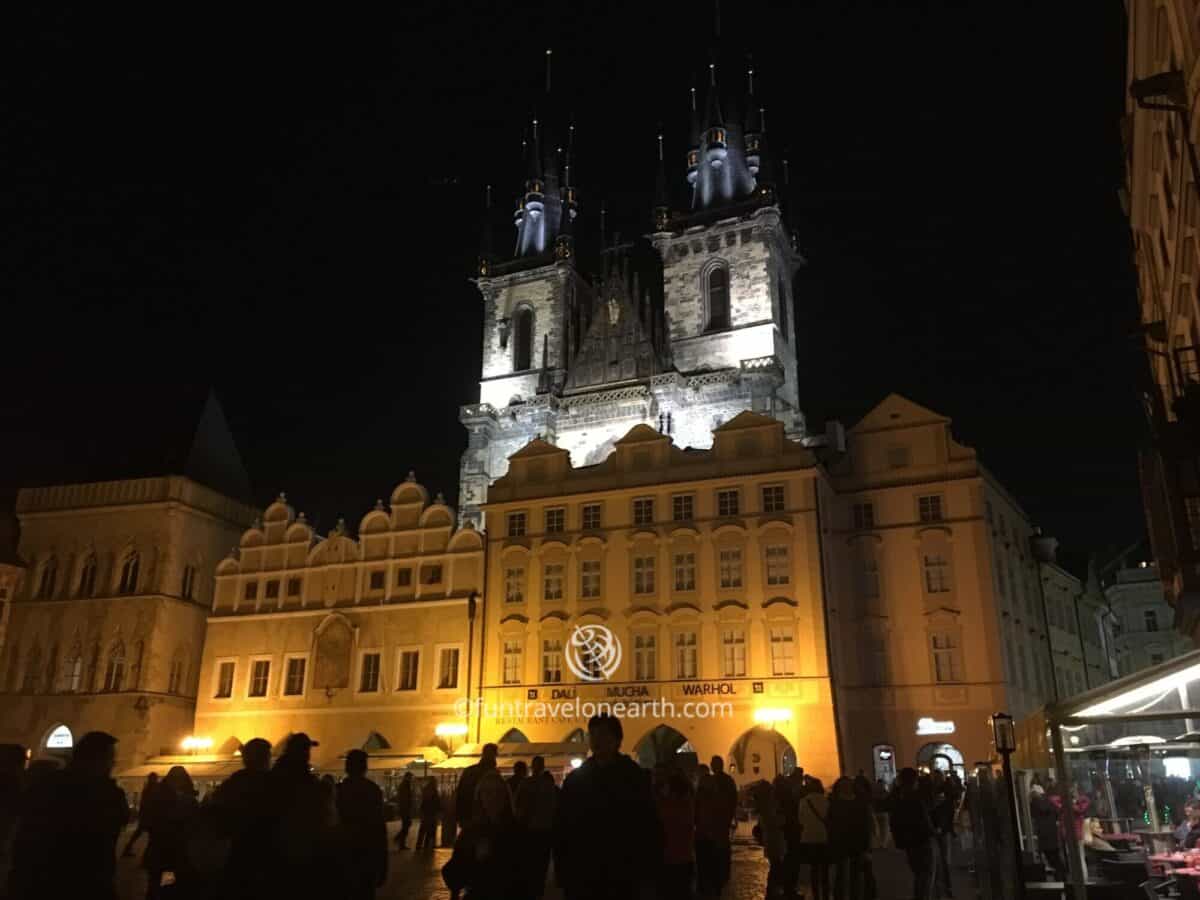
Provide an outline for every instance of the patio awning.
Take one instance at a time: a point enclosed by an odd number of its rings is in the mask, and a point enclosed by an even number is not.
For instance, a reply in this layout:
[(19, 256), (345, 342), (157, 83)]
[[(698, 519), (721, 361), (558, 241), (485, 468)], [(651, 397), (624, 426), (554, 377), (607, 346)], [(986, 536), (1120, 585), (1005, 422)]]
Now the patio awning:
[(177, 761), (163, 762), (147, 761), (144, 765), (136, 766), (116, 774), (116, 779), (142, 779), (153, 773), (163, 776), (175, 765), (182, 765), (193, 779), (225, 778), (242, 768), (241, 758), (231, 760), (203, 761), (190, 763)]

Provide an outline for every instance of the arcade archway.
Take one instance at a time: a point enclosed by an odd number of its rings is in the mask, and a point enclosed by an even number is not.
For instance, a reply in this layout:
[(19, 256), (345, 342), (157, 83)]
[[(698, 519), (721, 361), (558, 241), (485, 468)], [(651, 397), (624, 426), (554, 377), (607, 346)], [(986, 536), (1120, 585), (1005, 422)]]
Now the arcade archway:
[(67, 725), (60, 723), (47, 730), (40, 745), (41, 757), (51, 759), (57, 759), (63, 762), (69, 760), (74, 746), (74, 734)]
[(941, 742), (927, 743), (919, 749), (917, 755), (917, 766), (932, 770), (937, 769), (947, 772), (953, 771), (964, 776), (964, 759), (960, 750), (952, 744)]
[(772, 781), (777, 775), (787, 775), (796, 769), (797, 761), (796, 752), (787, 739), (776, 731), (761, 727), (754, 727), (741, 735), (734, 743), (729, 752), (730, 773), (740, 785), (760, 780)]
[(690, 760), (694, 762), (695, 750), (685, 736), (672, 727), (660, 724), (647, 733), (633, 748), (633, 758), (644, 768), (653, 768), (660, 765), (673, 765), (680, 761), (681, 755), (692, 754)]

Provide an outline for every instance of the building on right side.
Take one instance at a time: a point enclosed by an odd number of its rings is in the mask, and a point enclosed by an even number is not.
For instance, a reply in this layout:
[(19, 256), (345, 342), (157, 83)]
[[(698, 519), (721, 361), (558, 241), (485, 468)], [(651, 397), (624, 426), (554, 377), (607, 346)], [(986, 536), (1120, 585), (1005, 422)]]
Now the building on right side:
[(1111, 620), (1113, 657), (1116, 673), (1122, 677), (1162, 663), (1195, 649), (1192, 639), (1171, 629), (1172, 611), (1165, 597), (1157, 566), (1145, 557), (1145, 547), (1139, 543), (1116, 557), (1102, 570), (1103, 590)]

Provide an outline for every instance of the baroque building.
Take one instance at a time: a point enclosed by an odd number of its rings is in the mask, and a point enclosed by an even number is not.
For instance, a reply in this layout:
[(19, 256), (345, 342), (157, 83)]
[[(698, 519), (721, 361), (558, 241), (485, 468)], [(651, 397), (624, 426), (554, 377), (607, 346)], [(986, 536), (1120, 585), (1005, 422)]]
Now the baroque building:
[(671, 210), (662, 134), (652, 233), (646, 237), (658, 257), (651, 267), (639, 263), (636, 247), (605, 244), (599, 276), (589, 279), (580, 269), (575, 245), (581, 206), (574, 156), (574, 128), (535, 120), (526, 145), (526, 176), (514, 216), (516, 236), (511, 254), (495, 255), (488, 220), (475, 283), (482, 299), (484, 333), (479, 402), (462, 407), (461, 417), (469, 436), (460, 476), (460, 515), (479, 524), (489, 485), (507, 472), (508, 458), (536, 436), (567, 450), (576, 466), (603, 461), (619, 438), (639, 423), (670, 435), (679, 446), (709, 447), (712, 430), (748, 408), (778, 419), (792, 438), (804, 435), (804, 420), (798, 405), (793, 327), (792, 276), (801, 262), (784, 222), (768, 155), (762, 109), (749, 72), (745, 94), (735, 103), (718, 87), (714, 68), (703, 106), (693, 90), (690, 136), (680, 172), (691, 201), (685, 210)]

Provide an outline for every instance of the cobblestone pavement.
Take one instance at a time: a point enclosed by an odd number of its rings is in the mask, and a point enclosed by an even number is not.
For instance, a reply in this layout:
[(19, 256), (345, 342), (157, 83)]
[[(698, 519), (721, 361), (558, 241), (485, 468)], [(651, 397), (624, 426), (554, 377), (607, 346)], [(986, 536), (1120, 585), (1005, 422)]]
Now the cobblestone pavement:
[[(395, 851), (391, 854), (388, 882), (378, 895), (379, 900), (415, 900), (420, 897), (429, 900), (448, 900), (449, 894), (440, 877), (440, 869), (450, 856), (449, 849), (438, 849), (431, 852)], [(765, 894), (766, 868), (760, 847), (749, 844), (735, 844), (732, 879), (723, 900), (762, 900)], [(902, 854), (894, 850), (876, 850), (872, 856), (881, 900), (904, 900), (911, 896), (909, 873)], [(118, 874), (118, 896), (123, 900), (141, 900), (145, 895), (145, 877), (136, 859), (119, 859)], [(975, 897), (975, 891), (970, 876), (964, 868), (953, 870), (954, 892), (957, 898)], [(558, 890), (549, 890), (545, 900), (562, 900)], [(128, 831), (118, 846), (123, 847)]]

